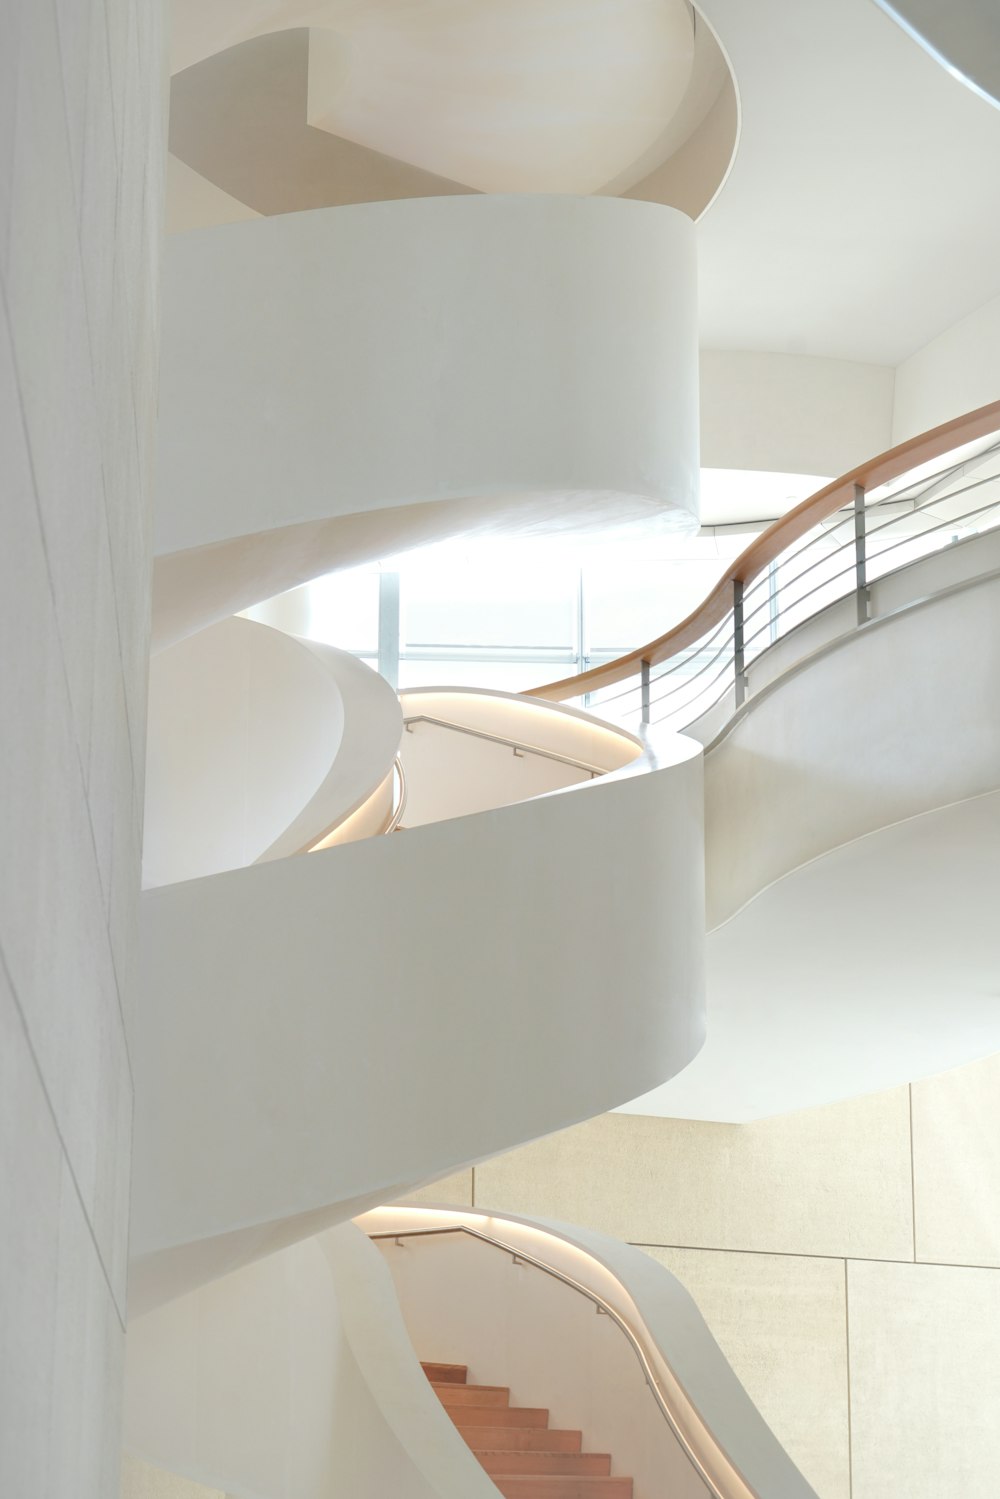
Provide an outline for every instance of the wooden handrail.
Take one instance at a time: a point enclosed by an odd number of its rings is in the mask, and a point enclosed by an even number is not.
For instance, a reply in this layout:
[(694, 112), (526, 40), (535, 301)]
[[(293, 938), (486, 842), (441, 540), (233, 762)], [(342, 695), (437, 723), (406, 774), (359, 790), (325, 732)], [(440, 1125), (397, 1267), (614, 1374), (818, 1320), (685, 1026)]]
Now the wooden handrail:
[(869, 492), (916, 467), (1000, 429), (1000, 399), (903, 442), (835, 480), (773, 522), (744, 550), (700, 605), (692, 613), (666, 633), (624, 655), (582, 673), (526, 690), (525, 695), (551, 701), (563, 701), (612, 685), (638, 673), (643, 662), (654, 666), (700, 640), (731, 611), (735, 581), (748, 585), (793, 544), (823, 520), (854, 500), (856, 485)]

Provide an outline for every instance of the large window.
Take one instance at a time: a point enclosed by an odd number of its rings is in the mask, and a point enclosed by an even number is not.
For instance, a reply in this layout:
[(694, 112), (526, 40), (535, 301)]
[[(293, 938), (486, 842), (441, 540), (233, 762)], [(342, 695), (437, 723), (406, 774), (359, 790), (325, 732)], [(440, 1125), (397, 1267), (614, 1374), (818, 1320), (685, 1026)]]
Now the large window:
[(581, 672), (660, 635), (699, 605), (726, 566), (767, 522), (754, 518), (768, 493), (773, 514), (818, 488), (822, 481), (803, 476), (721, 474), (717, 470), (706, 487), (712, 512), (730, 523), (704, 527), (696, 536), (678, 536), (655, 527), (588, 537), (551, 537), (452, 541), (384, 560), (380, 565), (335, 572), (249, 611), (253, 618), (350, 650), (373, 664), (396, 686), (469, 685), (516, 691)]

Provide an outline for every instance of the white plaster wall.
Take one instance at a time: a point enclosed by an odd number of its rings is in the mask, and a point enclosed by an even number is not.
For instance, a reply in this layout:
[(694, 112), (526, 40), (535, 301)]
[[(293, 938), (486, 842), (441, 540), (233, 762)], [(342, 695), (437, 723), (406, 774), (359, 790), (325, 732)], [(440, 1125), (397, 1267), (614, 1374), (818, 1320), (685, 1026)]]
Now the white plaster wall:
[(892, 446), (894, 373), (888, 366), (801, 355), (703, 348), (700, 359), (702, 466), (838, 476)]
[(148, 1463), (127, 1453), (123, 1453), (122, 1469), (121, 1499), (228, 1499), (221, 1490), (212, 1489), (170, 1471)]
[(309, 211), (173, 236), (166, 253), (157, 522), (157, 610), (172, 616), (168, 639), (282, 591), (334, 567), (387, 554), (417, 510), (426, 540), (462, 529), (563, 529), (655, 515), (690, 530), (697, 510), (698, 426), (694, 226), (682, 213), (655, 203), (537, 194), (412, 199)]
[(156, 381), (156, 286), (162, 190), (163, 114), (161, 8), (144, 0), (8, 0), (0, 12), (0, 712), (0, 1074), (0, 1328), (0, 1493), (106, 1499), (118, 1486), (132, 1091), (128, 1038), (134, 1002), (149, 593), (149, 464)]
[(893, 442), (900, 442), (931, 427), (1000, 398), (1000, 295), (945, 330), (900, 364), (896, 369), (893, 417)]

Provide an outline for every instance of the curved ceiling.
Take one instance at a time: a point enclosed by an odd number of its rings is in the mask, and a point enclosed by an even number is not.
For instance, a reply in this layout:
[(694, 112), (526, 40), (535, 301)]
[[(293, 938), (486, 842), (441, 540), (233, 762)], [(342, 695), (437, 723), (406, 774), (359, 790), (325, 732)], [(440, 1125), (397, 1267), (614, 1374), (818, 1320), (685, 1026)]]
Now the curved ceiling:
[(331, 0), (329, 26), (314, 33), (310, 46), (308, 115), (311, 125), (482, 192), (595, 192), (639, 163), (663, 135), (686, 92), (693, 64), (694, 26), (687, 0), (536, 0), (435, 0), (430, 4), (400, 6), (397, 0), (370, 0), (362, 7)]
[(877, 4), (937, 61), (957, 78), (990, 102), (1000, 106), (1000, 11), (995, 0), (952, 0), (945, 6), (938, 0), (876, 0)]
[(707, 348), (767, 351), (895, 365), (1000, 292), (1000, 195), (994, 190), (1000, 163), (1000, 113), (960, 86), (869, 0), (700, 0), (700, 8), (724, 44), (741, 92), (740, 148), (722, 191), (699, 226), (699, 276), (702, 342)]
[(496, 0), (435, 0), (432, 4), (400, 5), (397, 0), (327, 0), (324, 6), (260, 5), (232, 16), (224, 0), (206, 7), (179, 0), (175, 7), (177, 73), (171, 95), (171, 152), (189, 168), (243, 204), (265, 214), (357, 202), (459, 192), (621, 194), (666, 202), (697, 215), (714, 195), (731, 161), (738, 123), (734, 87), (715, 36), (684, 0)]

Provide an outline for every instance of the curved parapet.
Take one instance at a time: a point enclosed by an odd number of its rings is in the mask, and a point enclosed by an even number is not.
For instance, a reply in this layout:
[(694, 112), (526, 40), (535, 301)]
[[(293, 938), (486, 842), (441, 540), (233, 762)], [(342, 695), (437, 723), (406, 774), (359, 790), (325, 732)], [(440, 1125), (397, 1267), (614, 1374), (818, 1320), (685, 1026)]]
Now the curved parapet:
[(138, 1038), (130, 1293), (138, 1307), (211, 1277), (290, 1237), (304, 1234), (452, 1169), (624, 1102), (685, 1067), (702, 1043), (702, 790), (700, 749), (677, 736), (666, 743), (657, 769), (629, 768), (559, 795), (145, 893), (143, 913), (144, 1003)]
[(378, 675), (348, 652), (294, 638), (256, 622), (232, 617), (155, 656), (150, 671), (143, 865), (145, 887), (164, 885), (302, 851), (364, 808), (370, 811), (363, 832), (383, 827), (391, 813), (391, 770), (402, 733), (402, 718), (396, 694)]
[(707, 915), (710, 927), (720, 926), (773, 883), (836, 849), (905, 820), (1000, 789), (1000, 701), (994, 687), (1000, 676), (1000, 529), (914, 563), (871, 585), (872, 617), (861, 629), (853, 628), (853, 598), (831, 608), (776, 645), (753, 672), (754, 695), (711, 744), (706, 760)]
[(1000, 1018), (993, 998), (1000, 946), (993, 914), (1000, 894), (996, 853), (1000, 812), (1000, 710), (995, 686), (1000, 668), (1000, 530), (995, 529), (919, 559), (874, 581), (868, 593), (873, 618), (857, 628), (854, 597), (835, 602), (773, 645), (750, 667), (751, 697), (706, 750), (706, 862), (708, 995), (713, 1022), (709, 1042), (690, 1070), (629, 1109), (736, 1123), (894, 1087), (988, 1055), (1000, 1048)]
[(392, 1206), (368, 1213), (358, 1224), (380, 1244), (391, 1270), (412, 1344), (422, 1358), (475, 1368), (477, 1382), (508, 1387), (517, 1404), (547, 1409), (553, 1428), (582, 1428), (589, 1448), (612, 1455), (615, 1473), (631, 1474), (637, 1495), (669, 1494), (683, 1499), (815, 1499), (815, 1493), (765, 1423), (720, 1350), (689, 1294), (670, 1272), (638, 1248), (574, 1225), (475, 1210)]
[(462, 531), (557, 530), (659, 516), (665, 525), (689, 529), (697, 524), (697, 350), (693, 223), (663, 205), (614, 199), (527, 195), (434, 198), (354, 205), (202, 230), (174, 239), (166, 256), (161, 374), (154, 628), (160, 646), (323, 572)]
[(757, 536), (698, 609), (667, 634), (619, 658), (531, 695), (568, 700), (587, 692), (629, 721), (667, 722), (706, 743), (707, 972), (712, 1031), (705, 1049), (683, 1075), (628, 1106), (631, 1111), (739, 1123), (892, 1087), (989, 1054), (1000, 1046), (1000, 1020), (992, 1000), (1000, 949), (990, 912), (1000, 898), (995, 846), (1000, 777), (1000, 719), (996, 691), (1000, 610), (1000, 401), (909, 440), (826, 486)]
[(496, 1499), (495, 1490), (468, 1450), (454, 1442), (454, 1431), (414, 1359), (390, 1276), (379, 1254), (358, 1228), (346, 1224), (229, 1275), (129, 1323), (123, 1441), (126, 1453), (228, 1495), (252, 1495), (267, 1499), (330, 1499), (331, 1495), (381, 1496), (395, 1494), (420, 1499)]

